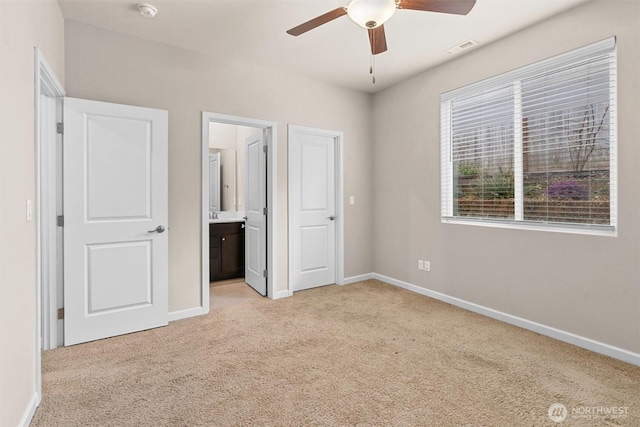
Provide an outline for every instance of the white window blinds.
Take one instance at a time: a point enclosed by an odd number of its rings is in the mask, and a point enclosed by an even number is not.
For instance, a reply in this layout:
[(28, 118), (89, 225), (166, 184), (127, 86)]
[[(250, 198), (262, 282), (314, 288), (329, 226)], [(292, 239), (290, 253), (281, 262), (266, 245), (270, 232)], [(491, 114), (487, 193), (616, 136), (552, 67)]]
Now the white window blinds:
[(441, 95), (441, 136), (442, 220), (477, 220), (516, 224), (527, 224), (611, 230), (616, 224), (616, 100), (615, 37), (577, 50)]

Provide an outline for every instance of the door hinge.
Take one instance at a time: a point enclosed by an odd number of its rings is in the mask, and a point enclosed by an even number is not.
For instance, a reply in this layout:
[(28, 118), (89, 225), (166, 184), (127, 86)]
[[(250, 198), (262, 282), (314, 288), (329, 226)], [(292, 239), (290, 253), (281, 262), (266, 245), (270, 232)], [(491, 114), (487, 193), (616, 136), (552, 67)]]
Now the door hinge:
[(63, 320), (64, 318), (64, 308), (59, 308), (57, 312), (57, 316), (58, 320)]
[(268, 272), (265, 268), (265, 270), (263, 270), (263, 277), (266, 278), (268, 277)]
[(64, 126), (62, 122), (58, 122), (60, 123), (56, 123), (56, 130), (57, 134), (63, 134), (64, 132)]
[(268, 147), (265, 143), (265, 145), (263, 145), (263, 151), (265, 154), (268, 153)]
[(64, 226), (64, 216), (60, 215), (62, 216), (57, 216), (57, 226), (62, 227)]
[(265, 207), (263, 209), (263, 215), (267, 215), (268, 213), (268, 209), (269, 208)]

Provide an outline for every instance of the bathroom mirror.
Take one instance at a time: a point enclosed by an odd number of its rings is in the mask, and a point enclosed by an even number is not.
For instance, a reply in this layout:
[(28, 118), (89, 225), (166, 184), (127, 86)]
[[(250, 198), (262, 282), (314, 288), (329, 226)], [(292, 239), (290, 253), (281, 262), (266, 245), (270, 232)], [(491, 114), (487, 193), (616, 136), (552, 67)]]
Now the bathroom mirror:
[(219, 153), (219, 182), (217, 187), (213, 179), (210, 184), (210, 199), (215, 200), (217, 191), (219, 195), (220, 207), (217, 211), (238, 211), (237, 172), (237, 154), (236, 150), (226, 149), (215, 149), (210, 149), (210, 157)]
[(244, 188), (245, 166), (245, 139), (256, 132), (255, 128), (218, 123), (209, 123), (209, 150), (210, 158), (219, 154), (220, 181), (217, 186), (210, 185), (210, 198), (214, 195), (216, 187), (219, 191), (220, 205), (220, 211), (244, 211)]

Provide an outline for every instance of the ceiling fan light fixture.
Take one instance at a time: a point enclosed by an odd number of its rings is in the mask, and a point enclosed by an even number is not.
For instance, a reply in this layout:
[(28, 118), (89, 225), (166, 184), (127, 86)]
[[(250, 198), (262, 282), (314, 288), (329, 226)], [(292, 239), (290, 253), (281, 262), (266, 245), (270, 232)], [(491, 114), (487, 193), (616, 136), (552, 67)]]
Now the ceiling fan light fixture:
[(347, 7), (347, 14), (351, 20), (360, 26), (366, 29), (372, 29), (383, 25), (387, 20), (391, 18), (397, 9), (397, 5), (395, 0), (352, 0)]

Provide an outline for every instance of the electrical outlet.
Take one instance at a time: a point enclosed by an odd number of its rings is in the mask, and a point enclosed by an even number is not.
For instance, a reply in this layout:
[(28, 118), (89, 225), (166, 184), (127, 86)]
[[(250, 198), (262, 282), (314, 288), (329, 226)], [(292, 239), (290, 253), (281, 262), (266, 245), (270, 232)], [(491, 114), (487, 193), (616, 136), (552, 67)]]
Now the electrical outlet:
[(424, 270), (424, 261), (422, 260), (418, 260), (418, 269), (420, 270)]
[(430, 272), (430, 261), (424, 261), (424, 271), (429, 272)]

